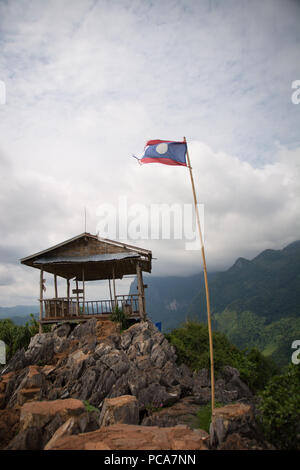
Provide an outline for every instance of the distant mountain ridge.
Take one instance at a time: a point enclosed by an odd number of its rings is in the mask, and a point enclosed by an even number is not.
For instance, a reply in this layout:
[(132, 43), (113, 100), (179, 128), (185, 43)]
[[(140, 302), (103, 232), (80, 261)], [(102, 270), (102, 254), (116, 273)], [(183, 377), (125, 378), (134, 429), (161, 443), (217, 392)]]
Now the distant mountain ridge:
[(36, 318), (37, 317), (39, 310), (39, 306), (37, 305), (30, 306), (24, 305), (16, 305), (18, 306), (8, 307), (0, 307), (0, 320), (7, 319), (11, 319), (15, 324), (20, 325), (24, 324), (29, 320), (30, 316), (30, 314), (34, 314)]
[[(291, 345), (294, 339), (300, 339), (300, 241), (295, 241), (281, 250), (266, 249), (251, 260), (239, 257), (229, 269), (223, 272), (209, 274), (209, 287), (211, 304), (213, 328), (226, 334), (230, 341), (240, 348), (248, 348), (257, 347), (267, 355), (272, 357), (279, 365), (285, 365), (290, 361), (291, 353)], [(202, 322), (207, 323), (205, 291), (203, 273), (187, 277), (163, 277), (145, 276), (145, 283), (149, 285), (146, 291), (146, 304), (147, 312), (153, 321), (161, 321), (164, 331), (176, 328), (187, 318), (198, 319)], [(136, 281), (131, 284), (131, 293), (136, 293)]]
[[(144, 276), (144, 283), (148, 286), (145, 290), (146, 306), (147, 313), (153, 322), (162, 322), (162, 327), (164, 331), (172, 329), (176, 327), (185, 320), (186, 316), (191, 300), (198, 293), (200, 288), (203, 283), (203, 273), (184, 277), (172, 276), (168, 277)], [(131, 294), (137, 293), (137, 284), (135, 279), (131, 284), (130, 291)], [(214, 272), (209, 276), (210, 280), (214, 275)]]
[[(234, 265), (224, 272), (217, 273), (209, 285), (212, 311), (217, 314), (227, 308), (240, 312), (246, 310), (254, 311), (257, 315), (265, 317), (267, 322), (278, 320), (284, 316), (291, 315), (299, 316), (300, 308), (300, 241), (296, 241), (281, 250), (265, 250), (250, 261), (243, 258), (238, 258)], [(205, 294), (203, 286), (190, 304), (189, 313), (198, 315), (202, 321), (206, 321)]]

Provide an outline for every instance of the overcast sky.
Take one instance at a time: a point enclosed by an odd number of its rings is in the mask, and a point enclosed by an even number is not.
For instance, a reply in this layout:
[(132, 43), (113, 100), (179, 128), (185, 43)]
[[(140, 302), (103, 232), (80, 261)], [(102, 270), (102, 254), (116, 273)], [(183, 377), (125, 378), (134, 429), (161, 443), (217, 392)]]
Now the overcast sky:
[[(265, 248), (279, 249), (300, 237), (300, 105), (292, 102), (292, 82), (300, 79), (300, 1), (282, 1), (128, 0), (29, 0), (0, 0), (0, 79), (6, 86), (6, 104), (0, 104), (0, 305), (32, 304), (38, 295), (38, 271), (19, 265), (19, 259), (84, 232), (84, 207), (87, 207), (87, 232), (96, 233), (101, 205), (111, 203), (117, 208), (120, 198), (126, 198), (129, 206), (138, 202), (150, 210), (151, 204), (192, 203), (188, 169), (155, 164), (140, 166), (131, 154), (141, 156), (147, 139), (181, 140), (187, 136), (199, 202), (204, 204), (205, 246), (209, 271), (226, 269), (240, 256), (252, 258)], [(134, 244), (153, 250), (153, 275), (188, 275), (202, 270), (200, 252), (186, 251), (184, 240), (134, 240)]]

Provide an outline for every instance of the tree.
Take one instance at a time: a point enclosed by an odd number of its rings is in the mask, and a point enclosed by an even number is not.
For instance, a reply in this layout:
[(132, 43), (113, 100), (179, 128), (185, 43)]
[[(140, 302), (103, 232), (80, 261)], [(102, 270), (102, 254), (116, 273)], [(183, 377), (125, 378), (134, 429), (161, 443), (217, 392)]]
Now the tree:
[(260, 393), (261, 401), (259, 405), (259, 409), (261, 413), (260, 420), (265, 434), (268, 440), (280, 449), (289, 450), (300, 450), (300, 441), (299, 437), (300, 429), (300, 369), (299, 365), (293, 365), (291, 364), (285, 374), (274, 376), (264, 390)]

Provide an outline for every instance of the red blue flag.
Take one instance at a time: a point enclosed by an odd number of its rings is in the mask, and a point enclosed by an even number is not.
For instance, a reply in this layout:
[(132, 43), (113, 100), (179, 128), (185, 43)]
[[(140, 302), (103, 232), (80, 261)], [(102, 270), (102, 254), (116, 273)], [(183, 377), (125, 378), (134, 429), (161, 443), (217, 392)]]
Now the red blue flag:
[(144, 155), (139, 160), (140, 164), (149, 163), (160, 163), (164, 164), (171, 165), (187, 166), (186, 159), (187, 145), (185, 141), (180, 142), (163, 140), (150, 140), (146, 143)]

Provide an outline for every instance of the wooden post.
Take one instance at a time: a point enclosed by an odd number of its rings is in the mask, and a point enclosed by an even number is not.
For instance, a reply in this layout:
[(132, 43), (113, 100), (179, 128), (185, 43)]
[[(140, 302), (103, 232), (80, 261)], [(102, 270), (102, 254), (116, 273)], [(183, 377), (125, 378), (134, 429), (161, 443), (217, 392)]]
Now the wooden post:
[(111, 284), (111, 280), (109, 277), (108, 281), (109, 279), (109, 291), (110, 295), (111, 309), (113, 309), (113, 302), (112, 297)]
[(78, 286), (78, 281), (76, 277), (76, 298), (77, 296), (76, 303), (76, 315), (79, 316), (79, 301)]
[(40, 308), (39, 321), (39, 333), (42, 333), (42, 323), (41, 323), (43, 316), (43, 268), (41, 268), (40, 271)]
[(71, 314), (71, 310), (70, 305), (71, 307), (70, 298), (70, 281), (71, 280), (67, 279), (67, 304), (68, 312), (67, 312), (69, 316)]
[(145, 305), (144, 298), (144, 287), (143, 282), (142, 271), (139, 262), (137, 262), (136, 267), (137, 276), (138, 290), (139, 311), (140, 316), (143, 321), (147, 320), (146, 319)]
[[(55, 299), (59, 298), (58, 297), (57, 280), (57, 276), (58, 275), (54, 274), (54, 285), (55, 295)], [(57, 301), (55, 300), (54, 302), (55, 316), (56, 318), (57, 316)]]
[(85, 312), (85, 280), (84, 265), (82, 268), (82, 274), (83, 290), (83, 301), (82, 314), (86, 313)]
[(54, 282), (55, 294), (55, 298), (58, 298), (58, 294), (57, 283), (57, 276), (58, 275), (54, 274)]
[[(198, 209), (197, 200), (194, 182), (191, 164), (190, 161), (188, 149), (187, 150), (187, 161), (189, 170), (192, 187), (195, 209), (197, 224), (199, 233), (203, 263), (204, 277), (206, 297), (207, 311), (208, 324), (209, 342), (210, 355), (211, 385), (211, 403), (212, 411), (214, 410), (215, 402), (214, 370), (213, 347), (212, 333), (211, 322), (210, 299), (208, 286), (207, 271), (206, 261), (202, 234), (200, 222), (200, 218)], [(186, 144), (186, 139), (184, 136), (184, 141)]]
[(113, 288), (114, 300), (114, 304), (113, 308), (116, 309), (117, 305), (116, 300), (116, 293), (115, 278), (115, 269), (113, 265)]

